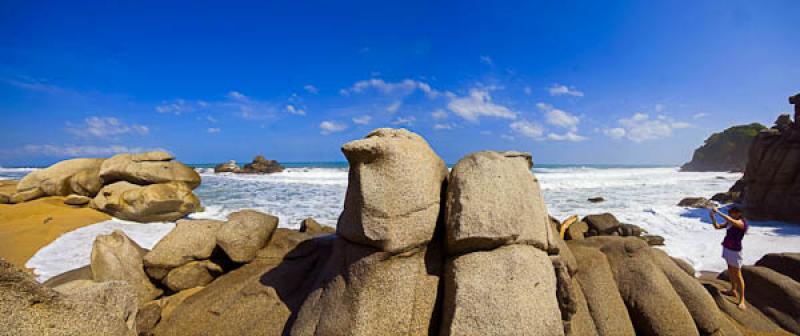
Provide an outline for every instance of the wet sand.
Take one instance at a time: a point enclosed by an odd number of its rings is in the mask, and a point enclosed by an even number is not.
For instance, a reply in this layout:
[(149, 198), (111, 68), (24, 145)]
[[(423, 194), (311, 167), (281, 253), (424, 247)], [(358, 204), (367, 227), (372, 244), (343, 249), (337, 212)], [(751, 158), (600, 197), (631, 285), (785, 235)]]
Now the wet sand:
[[(0, 256), (18, 267), (25, 269), (25, 263), (40, 249), (53, 241), (62, 234), (78, 228), (110, 219), (108, 215), (87, 207), (75, 207), (63, 204), (64, 197), (47, 197), (19, 204), (0, 204)], [(0, 192), (9, 193), (16, 186), (16, 181), (0, 181)]]

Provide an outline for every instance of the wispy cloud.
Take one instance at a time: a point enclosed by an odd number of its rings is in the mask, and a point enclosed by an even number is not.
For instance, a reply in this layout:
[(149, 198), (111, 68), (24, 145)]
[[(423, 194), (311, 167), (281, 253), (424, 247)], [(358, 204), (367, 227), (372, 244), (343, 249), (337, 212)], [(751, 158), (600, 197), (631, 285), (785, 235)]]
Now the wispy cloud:
[(422, 92), (427, 96), (431, 98), (437, 97), (440, 93), (432, 88), (429, 84), (421, 81), (410, 79), (405, 79), (399, 82), (387, 82), (379, 78), (371, 78), (373, 79), (362, 80), (355, 83), (349, 88), (340, 90), (341, 95), (349, 95), (355, 93), (361, 93), (371, 89), (373, 89), (385, 94), (395, 94), (404, 96), (412, 93), (418, 90)]
[(343, 131), (347, 129), (347, 125), (344, 124), (339, 122), (333, 121), (324, 121), (320, 123), (319, 128), (321, 129), (321, 133), (324, 134), (324, 135)]
[(412, 126), (416, 122), (416, 118), (413, 116), (409, 116), (407, 117), (397, 117), (392, 123), (393, 125), (402, 126)]
[(368, 115), (365, 115), (361, 116), (352, 118), (353, 123), (360, 125), (365, 125), (370, 123), (372, 119), (372, 117)]
[(201, 107), (203, 106), (197, 103), (193, 104), (183, 99), (175, 99), (171, 101), (166, 101), (159, 105), (155, 107), (156, 112), (161, 113), (171, 113), (177, 115), (193, 111), (196, 106)]
[(447, 106), (450, 111), (470, 122), (477, 123), (480, 117), (491, 117), (509, 119), (516, 119), (517, 113), (504, 106), (493, 103), (489, 88), (485, 89), (474, 88), (469, 91), (469, 95), (461, 97), (455, 97), (449, 102)]
[(554, 84), (548, 88), (548, 91), (551, 96), (559, 96), (566, 95), (578, 97), (582, 97), (585, 96), (583, 92), (573, 87), (569, 87), (565, 85), (558, 84)]
[(296, 115), (306, 115), (306, 113), (304, 109), (296, 107), (295, 106), (291, 104), (287, 104), (285, 107), (285, 109), (288, 113)]
[(620, 127), (616, 127), (618, 128), (611, 128), (603, 129), (603, 132), (605, 135), (615, 139), (619, 139), (625, 137), (626, 133), (625, 129)]
[(538, 103), (537, 106), (540, 110), (544, 112), (547, 123), (556, 126), (569, 129), (574, 132), (575, 132), (580, 121), (578, 117), (567, 112), (556, 108), (551, 105), (543, 103)]
[(14, 78), (4, 79), (4, 81), (14, 86), (25, 90), (38, 92), (52, 94), (62, 93), (68, 91), (63, 88), (54, 84), (48, 83), (46, 80), (38, 79), (26, 76), (17, 76)]
[(154, 148), (132, 147), (117, 145), (104, 146), (88, 145), (55, 145), (47, 144), (43, 145), (37, 144), (29, 144), (23, 146), (21, 151), (25, 154), (52, 157), (82, 157), (109, 156), (121, 153), (136, 153), (152, 151), (167, 151), (161, 148)]
[(320, 92), (319, 91), (318, 88), (313, 85), (309, 84), (308, 84), (303, 87), (305, 91), (306, 91), (312, 94), (316, 94)]
[(114, 138), (119, 136), (128, 134), (141, 135), (145, 135), (149, 133), (149, 129), (147, 126), (135, 124), (127, 124), (116, 118), (112, 117), (103, 117), (94, 116), (84, 119), (83, 123), (77, 124), (67, 123), (66, 129), (70, 133), (76, 136), (81, 137)]
[(563, 134), (549, 133), (547, 137), (548, 140), (559, 141), (565, 141), (578, 142), (586, 140), (587, 138), (576, 133), (572, 131), (569, 131)]
[(221, 131), (221, 129), (219, 128), (208, 128), (207, 131), (207, 133), (212, 134), (220, 133)]
[(710, 114), (701, 112), (702, 113), (697, 113), (692, 116), (693, 119), (699, 119), (704, 118), (708, 116)]
[(537, 140), (541, 140), (544, 134), (545, 130), (541, 125), (535, 122), (530, 121), (526, 120), (521, 120), (511, 123), (510, 126), (511, 130), (523, 136)]
[(434, 124), (433, 129), (436, 130), (450, 130), (454, 128), (455, 127), (451, 124), (447, 123), (436, 123), (438, 124)]
[(481, 63), (492, 66), (493, 65), (494, 65), (493, 59), (489, 56), (480, 56), (480, 59)]
[(445, 110), (441, 109), (438, 109), (431, 113), (432, 118), (436, 120), (443, 120), (448, 118), (448, 114)]
[(676, 121), (669, 117), (663, 115), (659, 115), (654, 118), (647, 114), (643, 113), (636, 113), (630, 117), (623, 118), (618, 121), (621, 127), (604, 130), (605, 135), (614, 138), (620, 138), (624, 137), (637, 143), (649, 140), (653, 140), (672, 136), (673, 130), (692, 127), (691, 123)]
[(399, 110), (402, 105), (402, 101), (396, 101), (394, 102), (388, 106), (387, 105), (386, 111), (390, 113), (395, 113)]

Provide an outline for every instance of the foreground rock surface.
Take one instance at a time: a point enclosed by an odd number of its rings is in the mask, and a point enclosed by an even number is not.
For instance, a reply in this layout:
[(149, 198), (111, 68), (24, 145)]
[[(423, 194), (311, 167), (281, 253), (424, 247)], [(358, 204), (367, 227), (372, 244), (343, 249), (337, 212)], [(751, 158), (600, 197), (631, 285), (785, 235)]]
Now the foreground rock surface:
[(216, 234), (216, 242), (234, 262), (242, 263), (251, 261), (259, 250), (265, 246), (271, 237), (278, 224), (278, 218), (270, 215), (251, 210), (243, 210), (229, 214), (227, 223), (220, 228)]
[(108, 235), (100, 235), (94, 241), (91, 254), (91, 268), (92, 278), (96, 281), (108, 281), (117, 280), (125, 282), (133, 288), (139, 304), (143, 304), (161, 295), (163, 291), (156, 288), (149, 280), (144, 271), (142, 259), (145, 251), (121, 231), (115, 231)]
[(509, 245), (490, 251), (469, 253), (455, 258), (447, 264), (444, 277), (446, 279), (443, 308), (442, 335), (564, 335), (557, 299), (555, 295), (556, 289), (555, 275), (550, 260), (545, 252), (531, 246), (521, 245)]
[(155, 279), (161, 280), (169, 270), (183, 265), (191, 261), (209, 259), (216, 245), (216, 233), (225, 222), (213, 220), (181, 220), (176, 223), (176, 227), (163, 238), (144, 256), (143, 261), (148, 274)]
[(135, 336), (135, 331), (128, 328), (127, 322), (110, 311), (107, 306), (90, 301), (82, 300), (75, 300), (52, 289), (39, 284), (29, 275), (21, 271), (4, 260), (0, 258), (0, 329), (0, 333), (6, 333), (19, 336), (60, 335), (118, 335)]

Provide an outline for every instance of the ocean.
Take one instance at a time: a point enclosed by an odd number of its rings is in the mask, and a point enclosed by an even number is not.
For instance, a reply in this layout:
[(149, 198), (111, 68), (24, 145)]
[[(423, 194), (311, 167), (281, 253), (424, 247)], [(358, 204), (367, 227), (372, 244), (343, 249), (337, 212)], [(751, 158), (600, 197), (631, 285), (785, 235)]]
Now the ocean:
[[(671, 255), (686, 260), (698, 270), (720, 271), (726, 268), (721, 256), (720, 244), (725, 230), (714, 230), (709, 221), (707, 210), (681, 208), (676, 205), (682, 198), (693, 196), (711, 197), (715, 193), (725, 191), (742, 175), (738, 173), (711, 172), (707, 173), (679, 172), (677, 167), (602, 165), (537, 165), (533, 170), (539, 180), (550, 215), (563, 219), (574, 214), (581, 216), (606, 212), (612, 213), (622, 222), (639, 225), (650, 233), (663, 236), (666, 244), (663, 248)], [(212, 165), (193, 165), (202, 177), (202, 185), (195, 190), (205, 208), (203, 212), (192, 214), (189, 218), (204, 219), (224, 219), (229, 213), (243, 209), (253, 209), (272, 214), (280, 218), (280, 227), (297, 228), (303, 219), (311, 217), (326, 225), (335, 226), (337, 218), (342, 209), (347, 182), (347, 166), (345, 162), (309, 163), (288, 163), (284, 172), (267, 175), (214, 174)], [(120, 229), (144, 247), (149, 248), (174, 227), (174, 223), (139, 224), (115, 219), (78, 229), (66, 234), (38, 252), (27, 264), (43, 280), (68, 270), (88, 264), (92, 241), (96, 235)], [(800, 226), (772, 221), (750, 221), (751, 227), (743, 242), (745, 263), (752, 264), (767, 252), (800, 252)], [(20, 178), (33, 169), (27, 168), (0, 168), (0, 178)], [(589, 197), (603, 197), (606, 201), (599, 203), (587, 202)]]

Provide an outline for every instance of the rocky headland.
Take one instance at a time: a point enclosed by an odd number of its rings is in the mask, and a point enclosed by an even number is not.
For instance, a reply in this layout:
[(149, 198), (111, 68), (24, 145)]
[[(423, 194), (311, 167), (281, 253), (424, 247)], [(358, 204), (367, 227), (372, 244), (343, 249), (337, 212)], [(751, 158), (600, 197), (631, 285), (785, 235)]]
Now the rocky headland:
[(702, 146), (695, 150), (691, 161), (685, 164), (681, 167), (681, 171), (697, 172), (716, 171), (725, 171), (740, 172), (744, 171), (748, 160), (748, 151), (753, 140), (766, 127), (758, 123), (754, 123), (747, 125), (740, 125), (731, 127), (719, 133), (715, 133), (708, 137)]
[(53, 278), (43, 285), (9, 264), (0, 260), (0, 329), (15, 335), (543, 335), (787, 335), (800, 332), (797, 323), (800, 304), (799, 254), (769, 255), (745, 273), (746, 280), (759, 288), (750, 291), (748, 311), (735, 308), (734, 299), (722, 293), (729, 286), (723, 278), (698, 279), (688, 263), (668, 257), (638, 226), (620, 223), (610, 214), (591, 215), (579, 220), (574, 216), (562, 222), (549, 216), (528, 153), (482, 151), (465, 156), (448, 172), (444, 163), (423, 138), (405, 130), (379, 129), (342, 147), (350, 166), (344, 209), (334, 230), (307, 219), (300, 231), (278, 228), (278, 218), (249, 210), (232, 213), (227, 220), (183, 220), (149, 252), (120, 232), (97, 237), (92, 248), (91, 265)]

